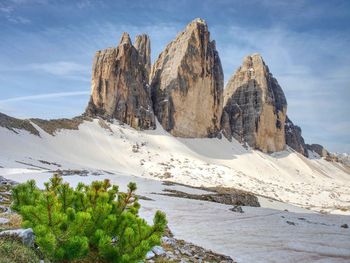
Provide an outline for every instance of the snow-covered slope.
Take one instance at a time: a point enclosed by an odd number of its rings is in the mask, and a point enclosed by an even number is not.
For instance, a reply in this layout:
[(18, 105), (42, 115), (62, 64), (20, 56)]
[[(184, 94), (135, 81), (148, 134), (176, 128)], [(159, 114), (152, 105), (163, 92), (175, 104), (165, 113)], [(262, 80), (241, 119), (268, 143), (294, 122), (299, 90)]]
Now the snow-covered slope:
[[(350, 176), (342, 165), (315, 158), (310, 160), (292, 151), (288, 150), (270, 155), (244, 148), (237, 141), (230, 142), (225, 139), (181, 139), (173, 137), (160, 128), (153, 131), (137, 131), (125, 125), (102, 123), (98, 120), (86, 121), (79, 126), (79, 130), (61, 130), (53, 136), (46, 133), (35, 125), (40, 132), (41, 138), (18, 129), (18, 134), (4, 128), (0, 128), (0, 175), (21, 182), (34, 178), (41, 187), (55, 169), (65, 170), (69, 169), (86, 170), (89, 176), (65, 176), (64, 180), (75, 184), (80, 181), (86, 182), (108, 178), (123, 189), (130, 180), (136, 182), (139, 188), (138, 193), (153, 200), (141, 200), (142, 207), (141, 215), (150, 221), (156, 209), (160, 209), (166, 212), (171, 229), (177, 237), (230, 256), (239, 262), (308, 262), (317, 260), (321, 262), (347, 262), (350, 258), (350, 230), (339, 227), (345, 223), (349, 224), (349, 216), (319, 214), (309, 210), (324, 210), (336, 213), (348, 214), (350, 203)], [(258, 197), (262, 208), (244, 207), (245, 214), (235, 213), (229, 210), (230, 206), (214, 203), (159, 195), (165, 188), (196, 194), (206, 193), (205, 191), (177, 185), (163, 185), (161, 180), (168, 180), (195, 186), (228, 186), (250, 191), (270, 198)]]
[(43, 163), (38, 160), (55, 163), (62, 166), (61, 169), (73, 169), (104, 170), (163, 180), (168, 180), (195, 186), (226, 186), (246, 190), (299, 206), (318, 211), (322, 210), (337, 213), (350, 213), (350, 175), (344, 166), (338, 163), (328, 162), (320, 158), (308, 159), (288, 149), (284, 151), (269, 155), (258, 151), (246, 149), (235, 141), (230, 142), (225, 139), (182, 139), (173, 137), (160, 128), (152, 131), (137, 131), (125, 125), (115, 124), (108, 124), (109, 128), (102, 128), (98, 119), (92, 122), (86, 121), (79, 126), (79, 130), (61, 130), (53, 136), (44, 132), (38, 126), (34, 125), (40, 132), (41, 137), (35, 136), (23, 131), (18, 134), (4, 128), (0, 128), (0, 166), (7, 167), (29, 167), (23, 163), (53, 170), (61, 167)]

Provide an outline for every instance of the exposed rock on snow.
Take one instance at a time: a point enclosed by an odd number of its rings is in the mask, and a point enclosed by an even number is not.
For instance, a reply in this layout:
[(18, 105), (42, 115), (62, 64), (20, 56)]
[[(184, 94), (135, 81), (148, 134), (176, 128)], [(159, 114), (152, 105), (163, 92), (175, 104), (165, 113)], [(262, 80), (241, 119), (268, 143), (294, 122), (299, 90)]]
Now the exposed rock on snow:
[(216, 136), (220, 129), (220, 120), (222, 111), (223, 93), (223, 73), (219, 56), (215, 46), (215, 42), (210, 40), (210, 35), (206, 21), (197, 19), (188, 24), (184, 31), (178, 34), (175, 40), (168, 44), (164, 51), (160, 54), (152, 69), (151, 79), (152, 97), (154, 104), (154, 110), (157, 117), (163, 128), (174, 136), (185, 137), (211, 137)]
[(89, 120), (89, 118), (80, 116), (79, 117), (75, 117), (71, 119), (54, 119), (50, 120), (36, 119), (30, 119), (31, 122), (37, 125), (42, 129), (51, 135), (55, 135), (55, 133), (63, 129), (68, 130), (78, 130), (79, 125), (85, 120)]
[(307, 157), (308, 157), (308, 153), (306, 145), (302, 136), (302, 131), (300, 127), (293, 124), (293, 122), (287, 117), (286, 116), (285, 129), (285, 134), (286, 144), (296, 151), (302, 154)]
[(285, 132), (284, 128), (285, 124), (287, 105), (286, 99), (282, 90), (277, 81), (270, 72), (269, 69), (259, 54), (253, 54), (253, 55), (245, 57), (242, 65), (229, 80), (224, 92), (224, 108), (222, 116), (222, 127), (224, 135), (229, 139), (234, 138), (242, 142), (247, 142), (251, 147), (262, 150), (264, 152), (274, 152), (283, 150), (285, 147)]
[(244, 212), (241, 206), (239, 206), (235, 205), (234, 207), (230, 209), (231, 211), (240, 213), (244, 213)]
[(137, 37), (137, 50), (132, 44), (129, 35), (124, 32), (117, 48), (110, 48), (97, 52), (94, 59), (92, 74), (92, 94), (86, 112), (87, 116), (100, 116), (106, 118), (114, 118), (135, 128), (147, 129), (151, 129), (155, 128), (155, 121), (150, 94), (148, 86), (149, 64), (149, 38), (145, 35)]
[(330, 154), (322, 145), (316, 144), (307, 144), (306, 146), (308, 150), (316, 153), (321, 157), (325, 157), (330, 156)]
[(259, 207), (260, 205), (257, 197), (250, 193), (233, 189), (231, 189), (230, 193), (224, 193), (202, 194), (191, 194), (171, 189), (165, 189), (163, 195), (174, 196), (184, 198), (199, 200), (214, 202), (223, 204), (239, 206), (246, 206)]
[(16, 133), (17, 133), (16, 129), (21, 130), (25, 130), (31, 133), (32, 134), (39, 136), (39, 133), (37, 129), (31, 124), (29, 120), (23, 120), (14, 118), (9, 116), (2, 113), (0, 113), (0, 127), (3, 127), (8, 129)]

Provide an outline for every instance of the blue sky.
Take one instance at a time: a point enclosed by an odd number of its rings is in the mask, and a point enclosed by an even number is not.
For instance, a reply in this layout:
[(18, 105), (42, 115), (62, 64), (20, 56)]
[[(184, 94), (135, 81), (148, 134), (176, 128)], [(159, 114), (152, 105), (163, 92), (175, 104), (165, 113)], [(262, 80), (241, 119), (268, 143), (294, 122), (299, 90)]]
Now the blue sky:
[(224, 71), (226, 81), (241, 63), (244, 56), (257, 52), (261, 53), (273, 74), (277, 78), (287, 97), (289, 117), (302, 128), (304, 137), (308, 143), (321, 143), (332, 151), (350, 152), (350, 1), (299, 0), (295, 1), (253, 0), (247, 1), (211, 0), (170, 0), (124, 1), (76, 0), (0, 0), (0, 111), (16, 117), (37, 117), (46, 118), (71, 117), (82, 113), (87, 103), (90, 91), (91, 65), (95, 51), (112, 46), (116, 46), (123, 31), (128, 31), (133, 39), (136, 34), (145, 32), (150, 35), (151, 39), (153, 61), (167, 44), (192, 20), (197, 17), (204, 18), (208, 23), (212, 39), (216, 40)]

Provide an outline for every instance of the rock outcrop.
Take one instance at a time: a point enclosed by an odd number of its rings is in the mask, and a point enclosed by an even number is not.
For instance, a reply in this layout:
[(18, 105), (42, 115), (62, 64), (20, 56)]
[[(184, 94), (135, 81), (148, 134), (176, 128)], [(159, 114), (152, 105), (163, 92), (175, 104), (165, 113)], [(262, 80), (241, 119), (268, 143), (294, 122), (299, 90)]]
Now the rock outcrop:
[(141, 58), (141, 61), (145, 68), (147, 75), (147, 84), (148, 82), (148, 81), (151, 69), (151, 52), (150, 39), (148, 35), (144, 34), (136, 36), (134, 43), (135, 48), (137, 49)]
[(307, 150), (317, 153), (320, 157), (325, 157), (325, 158), (330, 156), (330, 154), (322, 145), (318, 144), (307, 144), (306, 146)]
[(115, 118), (129, 125), (134, 128), (147, 129), (155, 128), (155, 121), (148, 83), (148, 78), (147, 63), (149, 63), (149, 41), (148, 37), (144, 35), (136, 38), (138, 43), (136, 49), (132, 44), (129, 35), (124, 32), (117, 48), (109, 48), (97, 52), (94, 59), (92, 74), (92, 92), (89, 104), (86, 110), (86, 115), (94, 117), (99, 116), (105, 118)]
[(223, 98), (223, 72), (219, 56), (215, 46), (215, 42), (210, 40), (210, 35), (206, 21), (197, 19), (188, 24), (184, 31), (178, 34), (175, 40), (172, 41), (159, 56), (152, 69), (151, 78), (152, 98), (154, 105), (154, 110), (157, 117), (163, 128), (175, 136), (184, 137), (215, 137), (219, 132)]
[(305, 142), (302, 136), (302, 131), (300, 127), (296, 125), (294, 125), (292, 121), (287, 117), (286, 116), (285, 129), (285, 134), (286, 144), (296, 151), (302, 154), (307, 157), (308, 157), (308, 153)]
[(258, 149), (264, 152), (274, 152), (283, 150), (285, 147), (285, 125), (287, 105), (286, 99), (284, 94), (276, 79), (272, 75), (262, 58), (258, 53), (244, 58), (243, 64), (230, 79), (224, 91), (224, 108), (221, 122), (223, 133), (229, 140), (234, 138), (241, 142), (245, 142), (253, 148)]
[(34, 135), (39, 136), (41, 136), (40, 135), (39, 131), (35, 128), (29, 120), (23, 120), (12, 117), (11, 117), (0, 112), (0, 127), (3, 127), (8, 129), (15, 133), (18, 133), (18, 130), (25, 130)]

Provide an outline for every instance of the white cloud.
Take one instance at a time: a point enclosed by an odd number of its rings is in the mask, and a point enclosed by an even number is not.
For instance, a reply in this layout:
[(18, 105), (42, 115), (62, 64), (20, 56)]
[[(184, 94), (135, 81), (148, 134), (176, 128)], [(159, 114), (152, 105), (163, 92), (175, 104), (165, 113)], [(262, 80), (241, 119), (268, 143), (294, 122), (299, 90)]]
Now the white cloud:
[(73, 62), (67, 61), (59, 61), (57, 62), (39, 63), (35, 63), (29, 64), (23, 69), (34, 70), (42, 71), (55, 75), (62, 76), (80, 74), (85, 74), (88, 69), (87, 66)]
[(65, 97), (69, 97), (86, 95), (91, 94), (87, 91), (74, 91), (72, 92), (66, 92), (52, 93), (40, 94), (28, 96), (24, 96), (16, 97), (0, 100), (0, 105), (8, 103), (23, 101), (29, 101), (47, 99), (58, 98)]
[(54, 62), (34, 63), (18, 66), (7, 67), (3, 64), (0, 68), (0, 72), (29, 72), (46, 73), (60, 77), (72, 79), (76, 79), (87, 82), (91, 80), (87, 77), (90, 72), (90, 66), (85, 65), (81, 64), (71, 61), (58, 61)]

